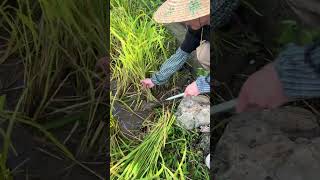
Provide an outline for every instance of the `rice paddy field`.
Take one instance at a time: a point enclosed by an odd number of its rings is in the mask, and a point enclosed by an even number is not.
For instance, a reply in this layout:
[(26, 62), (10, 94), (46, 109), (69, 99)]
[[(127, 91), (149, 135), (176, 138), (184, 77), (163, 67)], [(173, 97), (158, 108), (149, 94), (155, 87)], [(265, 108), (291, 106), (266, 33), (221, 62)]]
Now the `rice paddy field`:
[[(152, 14), (161, 1), (104, 0), (90, 1), (62, 0), (5, 0), (0, 3), (0, 128), (1, 135), (0, 142), (0, 179), (44, 179), (106, 179), (105, 174), (108, 170), (105, 165), (106, 157), (110, 154), (111, 162), (110, 169), (111, 179), (209, 179), (208, 171), (203, 162), (203, 153), (193, 144), (200, 136), (195, 132), (187, 131), (175, 124), (174, 112), (176, 107), (174, 103), (158, 103), (161, 97), (172, 95), (184, 89), (178, 85), (177, 79), (192, 76), (186, 71), (180, 72), (165, 86), (149, 90), (141, 88), (140, 80), (148, 76), (160, 66), (175, 50), (177, 46), (175, 39), (166, 29), (152, 20)], [(110, 152), (105, 143), (109, 132), (110, 138)], [(135, 131), (129, 131), (124, 127), (135, 126)], [(107, 10), (111, 4), (110, 25)], [(110, 120), (110, 129), (107, 125), (106, 120)], [(105, 89), (111, 88), (110, 95)], [(110, 73), (111, 78), (106, 77)], [(108, 32), (110, 26), (110, 37)]]
[(97, 64), (101, 58), (105, 57), (108, 52), (108, 45), (109, 38), (107, 31), (108, 23), (107, 10), (108, 2), (104, 0), (87, 1), (65, 0), (1, 0), (0, 5), (0, 129), (1, 134), (0, 169), (0, 179), (45, 179), (105, 179), (105, 158), (108, 154), (105, 140), (107, 127), (105, 121), (108, 117), (107, 106), (108, 100), (104, 89), (107, 79), (103, 71), (99, 71)]
[[(139, 81), (148, 77), (160, 67), (162, 63), (174, 53), (179, 44), (167, 28), (152, 21), (152, 15), (163, 0), (81, 0), (1, 0), (0, 6), (0, 179), (8, 180), (15, 179), (84, 179), (106, 179), (105, 173), (110, 170), (110, 178), (122, 180), (141, 179), (209, 179), (209, 171), (203, 162), (206, 155), (198, 145), (201, 138), (198, 132), (186, 130), (178, 125), (174, 113), (178, 105), (175, 101), (163, 102), (164, 98), (183, 92), (185, 85), (196, 78), (189, 66), (185, 66), (165, 85), (151, 89), (143, 89)], [(255, 9), (255, 0), (241, 1), (240, 8), (234, 12), (241, 18), (233, 19), (213, 36), (214, 77), (225, 83), (218, 84), (212, 97), (214, 105), (237, 97), (241, 86), (248, 76), (275, 58), (284, 44), (294, 41), (306, 43), (319, 36), (319, 31), (300, 30), (295, 21), (287, 20), (287, 15), (280, 16), (281, 28), (266, 25), (260, 27), (271, 27), (270, 32), (277, 32), (277, 36), (267, 32), (265, 28), (259, 29), (260, 23), (267, 23), (259, 18), (269, 15), (259, 11), (264, 8)], [(211, 137), (212, 148), (221, 136), (227, 123), (226, 119), (233, 114), (212, 117), (211, 126), (214, 130)], [(314, 112), (319, 106), (319, 101), (311, 100), (295, 105), (306, 107)], [(106, 156), (110, 159), (110, 169), (106, 169)], [(105, 144), (109, 135), (110, 148)], [(303, 38), (295, 39), (299, 33)], [(110, 16), (106, 11), (110, 8)]]
[(175, 39), (164, 26), (159, 25), (152, 20), (152, 15), (156, 9), (162, 2), (161, 0), (146, 1), (146, 0), (135, 1), (129, 0), (111, 0), (110, 23), (110, 45), (111, 92), (110, 147), (110, 155), (111, 159), (110, 168), (111, 179), (210, 179), (208, 169), (204, 163), (204, 153), (194, 144), (199, 140), (199, 136), (197, 132), (187, 131), (175, 123), (175, 117), (174, 112), (177, 106), (174, 102), (164, 103), (160, 103), (158, 100), (165, 96), (172, 95), (182, 90), (177, 83), (177, 79), (181, 79), (182, 76), (190, 75), (184, 71), (180, 72), (168, 83), (162, 87), (157, 87), (151, 90), (143, 89), (139, 81), (148, 77), (159, 68), (162, 63), (176, 50), (177, 44)]

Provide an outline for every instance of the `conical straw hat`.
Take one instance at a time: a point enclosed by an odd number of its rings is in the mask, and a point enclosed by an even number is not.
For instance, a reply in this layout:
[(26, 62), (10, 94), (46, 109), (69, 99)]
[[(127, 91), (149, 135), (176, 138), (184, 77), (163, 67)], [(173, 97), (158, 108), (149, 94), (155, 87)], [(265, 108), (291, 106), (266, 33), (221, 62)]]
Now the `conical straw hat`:
[(205, 16), (210, 14), (210, 0), (168, 0), (163, 3), (155, 13), (153, 18), (154, 18), (156, 22), (161, 23), (170, 23), (187, 21), (195, 19), (200, 17)]

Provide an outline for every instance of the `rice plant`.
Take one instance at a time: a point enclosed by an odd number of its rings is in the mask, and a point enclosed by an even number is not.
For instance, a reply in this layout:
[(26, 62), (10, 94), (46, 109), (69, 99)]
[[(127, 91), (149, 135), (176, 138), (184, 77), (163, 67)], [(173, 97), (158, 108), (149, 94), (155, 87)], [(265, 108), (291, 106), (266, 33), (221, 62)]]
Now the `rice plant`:
[[(97, 120), (98, 109), (103, 100), (101, 88), (96, 86), (97, 78), (101, 81), (101, 76), (95, 72), (95, 67), (97, 60), (106, 55), (108, 50), (107, 41), (109, 40), (107, 30), (108, 22), (106, 9), (108, 2), (104, 0), (90, 1), (62, 0), (17, 0), (16, 6), (12, 6), (5, 0), (0, 3), (1, 29), (6, 36), (1, 33), (0, 38), (5, 44), (1, 50), (0, 64), (4, 62), (11, 57), (16, 57), (22, 60), (24, 67), (24, 88), (20, 99), (20, 103), (16, 108), (15, 113), (5, 117), (10, 120), (10, 124), (7, 130), (6, 146), (2, 155), (5, 163), (11, 132), (15, 122), (22, 123), (16, 114), (24, 114), (26, 124), (31, 125), (37, 125), (38, 130), (46, 130), (47, 125), (51, 125), (55, 123), (54, 127), (63, 127), (67, 122), (71, 122), (64, 117), (74, 114), (82, 114), (84, 129), (77, 152), (73, 152), (74, 157), (91, 151), (97, 147), (96, 143), (101, 135), (104, 123)], [(69, 154), (64, 151), (65, 156), (73, 157)], [(53, 141), (58, 147), (59, 141)], [(74, 121), (80, 121), (79, 117)], [(62, 120), (59, 124), (55, 122)]]
[(197, 149), (192, 146), (193, 141), (196, 139), (197, 133), (189, 132), (178, 126), (174, 125), (175, 117), (170, 109), (163, 110), (157, 119), (156, 123), (152, 129), (143, 140), (139, 141), (137, 146), (131, 141), (119, 138), (114, 139), (111, 136), (111, 146), (112, 150), (111, 157), (111, 179), (188, 179), (186, 178), (195, 179), (209, 179), (209, 173), (202, 161), (202, 153), (199, 153)]
[(111, 14), (111, 24), (110, 28), (111, 38), (111, 56), (112, 60), (111, 65), (112, 75), (111, 80), (116, 81), (117, 90), (116, 98), (121, 98), (130, 93), (136, 93), (136, 98), (139, 99), (143, 92), (145, 93), (148, 99), (152, 101), (153, 97), (149, 90), (143, 90), (139, 81), (150, 76), (151, 73), (159, 68), (159, 66), (168, 56), (170, 41), (168, 32), (161, 26), (153, 21), (151, 17), (147, 12), (143, 11), (142, 4), (138, 7), (131, 4), (140, 4), (138, 3), (131, 3), (119, 0), (113, 0), (111, 4), (112, 5)]
[[(199, 138), (199, 134), (194, 131), (189, 131), (180, 126), (175, 124), (172, 129), (168, 135), (168, 139), (166, 144), (162, 152), (162, 156), (164, 157), (164, 163), (168, 168), (172, 170), (173, 177), (176, 179), (201, 179), (205, 180), (210, 179), (208, 170), (203, 161), (204, 153), (194, 144)], [(172, 180), (172, 177), (168, 178)]]
[(160, 175), (161, 172), (165, 170), (165, 167), (159, 168), (158, 163), (162, 159), (161, 155), (161, 151), (165, 144), (167, 139), (167, 136), (170, 130), (175, 119), (169, 112), (165, 112), (159, 119), (157, 124), (149, 135), (145, 138), (141, 144), (127, 155), (117, 162), (111, 169), (112, 179), (135, 179), (156, 177)]

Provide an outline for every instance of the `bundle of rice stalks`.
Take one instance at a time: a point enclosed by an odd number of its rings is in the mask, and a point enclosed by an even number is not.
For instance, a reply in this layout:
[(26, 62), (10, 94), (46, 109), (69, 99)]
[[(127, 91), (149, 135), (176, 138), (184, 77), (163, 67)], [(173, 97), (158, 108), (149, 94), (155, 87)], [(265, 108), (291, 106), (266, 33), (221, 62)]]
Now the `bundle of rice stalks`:
[(111, 168), (111, 179), (137, 179), (146, 178), (159, 177), (161, 173), (165, 170), (165, 167), (158, 163), (159, 162), (163, 161), (163, 157), (161, 157), (161, 151), (165, 145), (170, 131), (175, 120), (175, 117), (168, 111), (163, 111), (163, 115), (160, 117), (158, 122), (150, 133), (146, 137), (140, 145), (134, 149), (128, 154), (121, 159), (114, 165)]

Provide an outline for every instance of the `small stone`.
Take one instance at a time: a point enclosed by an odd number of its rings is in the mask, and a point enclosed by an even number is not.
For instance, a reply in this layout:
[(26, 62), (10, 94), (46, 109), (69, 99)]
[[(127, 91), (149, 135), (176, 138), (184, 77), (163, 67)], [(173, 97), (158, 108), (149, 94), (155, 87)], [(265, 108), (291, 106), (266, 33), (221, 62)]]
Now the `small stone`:
[(200, 143), (198, 145), (200, 149), (205, 153), (203, 154), (207, 154), (210, 153), (210, 133), (202, 133), (200, 139), (201, 137)]
[(199, 95), (200, 96), (195, 96), (183, 98), (179, 105), (175, 114), (177, 117), (177, 123), (181, 124), (183, 127), (189, 130), (203, 126), (210, 125), (210, 101), (208, 97), (207, 96)]
[(200, 132), (210, 132), (210, 125), (206, 125), (208, 126), (200, 126)]
[(253, 59), (249, 61), (250, 66), (251, 65), (255, 64), (255, 60)]

